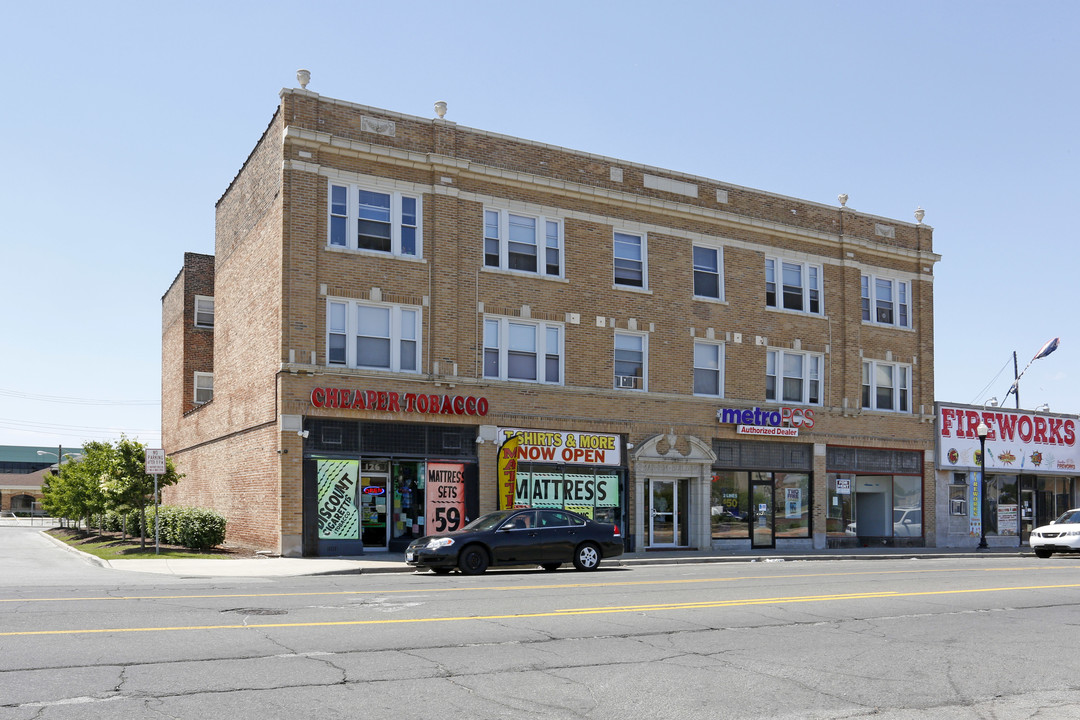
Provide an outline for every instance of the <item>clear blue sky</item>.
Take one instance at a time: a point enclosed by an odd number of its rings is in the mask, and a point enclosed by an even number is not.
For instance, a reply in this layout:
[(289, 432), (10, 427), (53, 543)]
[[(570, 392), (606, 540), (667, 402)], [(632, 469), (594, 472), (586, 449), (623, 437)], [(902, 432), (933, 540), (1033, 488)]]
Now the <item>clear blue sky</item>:
[(1080, 3), (1071, 2), (515, 2), (219, 2), (8, 2), (0, 29), (0, 61), (6, 75), (0, 122), (5, 151), (0, 193), (0, 444), (69, 445), (127, 434), (155, 447), (160, 441), (160, 301), (188, 251), (213, 253), (214, 206), (272, 117), (281, 87), (296, 87), (296, 68), (312, 71), (311, 91), (429, 118), (436, 99), (449, 102), (447, 118), (463, 125), (666, 168), (827, 204), (845, 192), (853, 209), (908, 222), (921, 205), (943, 259), (936, 267), (936, 400), (970, 404), (1003, 395), (1011, 381), (1014, 349), (1022, 366), (1054, 335), (1063, 339), (1059, 351), (1035, 363), (1021, 382), (1021, 405), (1080, 413), (1077, 216), (1077, 130)]

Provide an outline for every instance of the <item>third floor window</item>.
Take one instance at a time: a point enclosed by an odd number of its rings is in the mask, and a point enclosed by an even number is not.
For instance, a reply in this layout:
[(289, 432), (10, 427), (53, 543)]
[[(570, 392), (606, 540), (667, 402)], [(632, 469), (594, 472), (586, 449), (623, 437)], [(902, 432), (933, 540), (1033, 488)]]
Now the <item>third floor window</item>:
[(766, 305), (770, 307), (818, 315), (823, 314), (822, 303), (822, 266), (769, 257), (765, 259), (766, 281)]
[(331, 183), (329, 188), (328, 243), (332, 247), (381, 252), (399, 256), (418, 257), (422, 256), (421, 201), (419, 196), (396, 192), (388, 192), (352, 185)]
[(561, 221), (555, 218), (517, 213), (499, 209), (484, 209), (484, 266), (561, 278), (563, 272), (563, 231)]

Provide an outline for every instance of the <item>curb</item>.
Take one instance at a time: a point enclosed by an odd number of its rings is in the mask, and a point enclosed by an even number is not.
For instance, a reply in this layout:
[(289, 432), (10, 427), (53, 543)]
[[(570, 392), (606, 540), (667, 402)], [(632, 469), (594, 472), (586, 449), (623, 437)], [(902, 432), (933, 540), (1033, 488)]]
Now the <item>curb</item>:
[(45, 530), (40, 530), (39, 534), (58, 546), (74, 554), (87, 563), (95, 566), (112, 569), (108, 561), (97, 557), (79, 550), (64, 542), (54, 537)]

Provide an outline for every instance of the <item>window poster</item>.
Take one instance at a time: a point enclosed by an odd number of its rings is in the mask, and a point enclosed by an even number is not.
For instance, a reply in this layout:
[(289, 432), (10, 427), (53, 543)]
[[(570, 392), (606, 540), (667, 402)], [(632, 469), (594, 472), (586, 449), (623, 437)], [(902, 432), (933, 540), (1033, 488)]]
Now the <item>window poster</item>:
[(359, 510), (356, 503), (359, 472), (359, 464), (357, 460), (317, 459), (318, 527), (319, 539), (359, 539)]
[(432, 534), (451, 532), (464, 527), (465, 504), (464, 465), (457, 463), (428, 463), (426, 469), (426, 523), (425, 532)]
[(785, 488), (785, 517), (791, 519), (802, 518), (801, 488)]

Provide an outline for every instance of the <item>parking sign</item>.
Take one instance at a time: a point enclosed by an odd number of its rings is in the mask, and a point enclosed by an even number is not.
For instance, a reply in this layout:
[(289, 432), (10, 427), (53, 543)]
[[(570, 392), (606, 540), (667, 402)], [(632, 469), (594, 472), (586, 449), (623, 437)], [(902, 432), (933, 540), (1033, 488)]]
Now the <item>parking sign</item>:
[(166, 473), (166, 458), (164, 449), (153, 449), (147, 448), (145, 451), (145, 463), (146, 473), (153, 475), (162, 475)]

